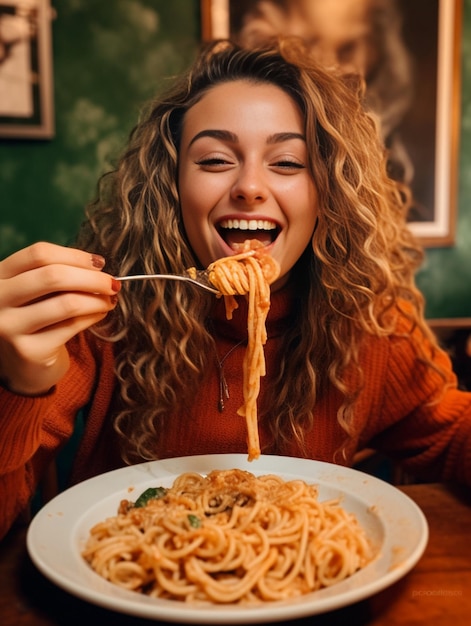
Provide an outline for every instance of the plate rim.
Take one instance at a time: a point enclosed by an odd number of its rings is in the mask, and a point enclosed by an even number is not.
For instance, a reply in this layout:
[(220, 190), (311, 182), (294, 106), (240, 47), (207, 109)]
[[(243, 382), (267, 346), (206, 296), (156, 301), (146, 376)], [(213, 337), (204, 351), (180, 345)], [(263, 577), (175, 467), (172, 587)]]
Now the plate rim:
[[(26, 537), (27, 550), (31, 559), (40, 572), (59, 587), (72, 595), (90, 603), (120, 613), (151, 619), (162, 619), (171, 622), (201, 624), (235, 624), (243, 621), (255, 624), (312, 616), (341, 608), (372, 596), (390, 586), (408, 573), (419, 561), (428, 543), (429, 531), (427, 520), (421, 509), (409, 496), (386, 481), (356, 469), (322, 461), (276, 455), (263, 455), (256, 461), (248, 462), (245, 454), (211, 454), (185, 456), (145, 462), (116, 469), (90, 478), (59, 493), (39, 510), (30, 522)], [(135, 485), (139, 485), (137, 477), (142, 478), (141, 484), (155, 478), (153, 470), (167, 471), (169, 478), (185, 471), (209, 471), (213, 469), (226, 469), (227, 466), (240, 467), (254, 473), (277, 473), (282, 476), (300, 476), (307, 481), (306, 467), (313, 473), (308, 482), (325, 486), (332, 486), (342, 492), (341, 486), (321, 476), (330, 473), (338, 480), (344, 477), (360, 483), (368, 483), (373, 486), (373, 490), (382, 490), (400, 500), (410, 515), (414, 515), (419, 539), (416, 546), (399, 567), (393, 567), (379, 578), (355, 589), (346, 590), (340, 595), (334, 595), (318, 600), (321, 590), (292, 601), (278, 601), (256, 606), (214, 605), (201, 607), (176, 601), (160, 600), (154, 604), (142, 601), (142, 596), (134, 592), (118, 589), (123, 593), (121, 598), (112, 584), (114, 594), (102, 595), (88, 585), (70, 579), (51, 565), (51, 559), (44, 556), (44, 539), (40, 536), (42, 527), (50, 521), (61, 507), (79, 493), (84, 494), (93, 487), (122, 481), (123, 486), (135, 475)], [(75, 535), (80, 521), (80, 515), (65, 534), (71, 557), (75, 559), (74, 548), (79, 553)], [(360, 497), (350, 493), (351, 497), (368, 505), (368, 496)], [(89, 511), (96, 505), (97, 496), (92, 494)], [(56, 520), (59, 525), (72, 513), (68, 510), (61, 520)], [(116, 489), (108, 495), (118, 494), (120, 490)], [(203, 464), (206, 470), (196, 469)], [(379, 519), (384, 523), (383, 517), (379, 514)]]

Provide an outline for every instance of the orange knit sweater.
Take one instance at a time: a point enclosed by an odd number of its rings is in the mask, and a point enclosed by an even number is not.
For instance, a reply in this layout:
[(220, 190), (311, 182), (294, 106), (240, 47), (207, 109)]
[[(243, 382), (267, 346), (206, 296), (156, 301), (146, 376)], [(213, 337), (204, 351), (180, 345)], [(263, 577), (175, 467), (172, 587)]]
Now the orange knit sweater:
[[(348, 438), (338, 423), (336, 414), (342, 400), (334, 389), (327, 389), (317, 403), (314, 412), (314, 427), (306, 436), (308, 455), (313, 459), (350, 464), (356, 451), (368, 446), (405, 461), (406, 469), (431, 479), (453, 480), (471, 485), (471, 393), (449, 389), (438, 403), (428, 403), (443, 381), (433, 370), (423, 368), (418, 361), (413, 339), (396, 336), (388, 338), (369, 338), (362, 357), (366, 383), (357, 404), (355, 415), (355, 436)], [(75, 456), (69, 485), (122, 465), (110, 417), (110, 409), (116, 396), (112, 346), (85, 332), (70, 341), (71, 366), (68, 373), (50, 394), (39, 398), (22, 397), (0, 388), (0, 537), (4, 535), (19, 514), (26, 508), (45, 470), (57, 456), (72, 435), (78, 411), (87, 406), (85, 429)], [(230, 394), (223, 412), (218, 411), (219, 377), (216, 356), (213, 370), (194, 403), (186, 412), (172, 417), (170, 427), (156, 444), (160, 458), (198, 454), (247, 452), (245, 420), (235, 413), (242, 403), (241, 372), (245, 346), (237, 344), (246, 332), (246, 314), (241, 306), (232, 322), (226, 321), (220, 311), (216, 323), (218, 355), (220, 360), (234, 347), (223, 363)], [(283, 291), (273, 295), (267, 327), (268, 339), (265, 349), (268, 379), (274, 374), (278, 358), (281, 336), (288, 323), (291, 301)], [(276, 452), (290, 456), (302, 456), (295, 442)], [(263, 452), (274, 453), (267, 445), (267, 434), (261, 425), (260, 437)], [(448, 356), (440, 352), (435, 359), (442, 367), (450, 368)], [(338, 460), (334, 454), (345, 444), (345, 456)]]

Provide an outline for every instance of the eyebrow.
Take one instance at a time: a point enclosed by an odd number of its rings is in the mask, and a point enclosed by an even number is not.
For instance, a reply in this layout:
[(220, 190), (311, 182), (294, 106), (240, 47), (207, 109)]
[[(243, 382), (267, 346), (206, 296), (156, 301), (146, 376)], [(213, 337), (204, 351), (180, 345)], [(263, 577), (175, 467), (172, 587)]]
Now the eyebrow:
[[(217, 139), (234, 143), (238, 143), (238, 138), (236, 134), (225, 130), (208, 129), (199, 132), (190, 140), (189, 146), (190, 146), (202, 137), (211, 137)], [(267, 140), (267, 144), (276, 144), (295, 139), (305, 142), (305, 137), (303, 134), (295, 132), (280, 132), (269, 136)]]

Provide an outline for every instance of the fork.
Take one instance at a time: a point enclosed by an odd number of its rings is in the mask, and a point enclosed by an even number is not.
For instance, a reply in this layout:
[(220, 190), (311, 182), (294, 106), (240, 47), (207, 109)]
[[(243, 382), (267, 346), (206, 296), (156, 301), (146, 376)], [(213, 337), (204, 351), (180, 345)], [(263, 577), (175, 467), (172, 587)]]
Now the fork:
[(115, 280), (125, 282), (123, 281), (154, 279), (162, 279), (182, 281), (189, 282), (201, 288), (214, 294), (221, 294), (218, 290), (211, 286), (207, 277), (207, 273), (204, 269), (203, 271), (196, 271), (196, 277), (194, 278), (188, 275), (170, 274), (150, 274), (130, 275), (118, 277), (115, 277)]

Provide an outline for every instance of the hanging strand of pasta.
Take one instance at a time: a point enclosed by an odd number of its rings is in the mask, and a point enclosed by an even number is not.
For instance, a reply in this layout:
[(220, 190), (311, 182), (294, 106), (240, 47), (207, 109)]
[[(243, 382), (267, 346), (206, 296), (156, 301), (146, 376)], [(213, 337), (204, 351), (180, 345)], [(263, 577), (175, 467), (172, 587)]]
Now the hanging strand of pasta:
[(278, 264), (266, 251), (259, 241), (246, 240), (241, 252), (230, 257), (224, 257), (211, 264), (208, 268), (209, 281), (216, 287), (225, 298), (226, 314), (227, 319), (232, 319), (233, 310), (238, 307), (235, 295), (248, 295), (248, 317), (247, 322), (248, 342), (243, 364), (243, 391), (244, 403), (238, 410), (238, 414), (246, 418), (247, 428), (248, 460), (258, 459), (261, 454), (258, 428), (257, 401), (260, 389), (260, 377), (266, 375), (264, 348), (267, 338), (265, 321), (270, 307), (270, 285), (278, 277), (280, 269)]

